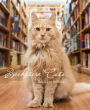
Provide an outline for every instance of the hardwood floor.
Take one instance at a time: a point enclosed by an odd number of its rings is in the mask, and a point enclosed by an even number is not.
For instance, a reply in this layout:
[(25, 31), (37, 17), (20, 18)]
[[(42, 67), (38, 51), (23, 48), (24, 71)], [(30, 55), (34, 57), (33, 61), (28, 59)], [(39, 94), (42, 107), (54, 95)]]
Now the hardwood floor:
[[(51, 110), (90, 110), (90, 94), (89, 92), (87, 93), (80, 94), (72, 97), (71, 100), (62, 100), (58, 102), (55, 102), (54, 104), (54, 108), (27, 108), (26, 106), (31, 96), (29, 92), (28, 93), (27, 88), (28, 87), (24, 86), (24, 82), (22, 77), (15, 77), (11, 79), (5, 79), (4, 76), (0, 76), (0, 110), (46, 110), (44, 109)], [(90, 84), (90, 76), (88, 76), (84, 74), (79, 74), (76, 72), (74, 72), (74, 73), (76, 77), (78, 82), (80, 81), (85, 82), (89, 82)], [(23, 71), (21, 70), (19, 71), (17, 71), (17, 73), (21, 73)]]

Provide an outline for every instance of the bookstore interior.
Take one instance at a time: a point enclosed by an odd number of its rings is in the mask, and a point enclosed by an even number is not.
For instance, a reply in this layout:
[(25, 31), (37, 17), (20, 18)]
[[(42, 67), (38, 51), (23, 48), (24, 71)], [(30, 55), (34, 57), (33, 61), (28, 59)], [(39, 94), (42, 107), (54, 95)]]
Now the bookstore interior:
[[(0, 86), (1, 90), (5, 92), (4, 90), (8, 81), (7, 80), (2, 78), (9, 70), (9, 69), (13, 69), (18, 73), (17, 71), (21, 72), (22, 71), (26, 68), (27, 68), (26, 56), (26, 52), (28, 48), (28, 38), (32, 24), (32, 13), (36, 14), (37, 17), (41, 19), (47, 19), (53, 14), (51, 13), (55, 13), (56, 21), (56, 26), (61, 34), (62, 38), (62, 41), (60, 42), (62, 46), (63, 51), (67, 54), (68, 57), (72, 67), (72, 70), (78, 73), (78, 75), (82, 75), (79, 73), (83, 73), (82, 77), (85, 75), (86, 80), (90, 80), (89, 78), (90, 72), (90, 0), (0, 0), (0, 78)], [(11, 104), (12, 106), (8, 105), (7, 109), (4, 108), (3, 104), (4, 98), (2, 98), (2, 101), (0, 101), (1, 104), (0, 109), (1, 110), (17, 110), (17, 106), (16, 109), (12, 108), (13, 107), (17, 105), (13, 106), (14, 100), (8, 104)], [(88, 100), (88, 95), (87, 94), (87, 102), (90, 101), (90, 96)], [(11, 82), (12, 88), (14, 88), (13, 82)], [(0, 96), (1, 98), (3, 92), (0, 92)], [(10, 84), (6, 90), (8, 91), (10, 86)], [(18, 110), (25, 110), (27, 109), (23, 109), (19, 108)], [(9, 99), (10, 96), (5, 96)], [(18, 85), (17, 89), (20, 89)], [(90, 110), (90, 106), (89, 108), (86, 110)], [(2, 85), (5, 86), (3, 89)], [(25, 102), (21, 99), (23, 103)], [(20, 86), (22, 89), (24, 88)], [(20, 93), (19, 95), (16, 97), (19, 97)], [(83, 108), (80, 110), (84, 110)], [(85, 79), (84, 78), (80, 78), (83, 79)], [(3, 81), (6, 80), (5, 82)], [(6, 105), (6, 100), (5, 103)], [(57, 107), (58, 108), (59, 104)], [(10, 106), (11, 108), (8, 107)]]

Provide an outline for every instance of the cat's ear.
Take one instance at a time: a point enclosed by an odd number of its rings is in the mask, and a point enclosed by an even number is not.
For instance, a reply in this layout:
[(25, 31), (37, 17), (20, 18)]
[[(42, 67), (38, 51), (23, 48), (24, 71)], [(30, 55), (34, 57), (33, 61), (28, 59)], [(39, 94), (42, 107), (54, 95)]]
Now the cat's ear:
[(32, 22), (35, 22), (37, 19), (37, 17), (35, 13), (32, 13)]
[(54, 25), (56, 20), (56, 15), (57, 14), (53, 13), (50, 18), (50, 22), (51, 20)]

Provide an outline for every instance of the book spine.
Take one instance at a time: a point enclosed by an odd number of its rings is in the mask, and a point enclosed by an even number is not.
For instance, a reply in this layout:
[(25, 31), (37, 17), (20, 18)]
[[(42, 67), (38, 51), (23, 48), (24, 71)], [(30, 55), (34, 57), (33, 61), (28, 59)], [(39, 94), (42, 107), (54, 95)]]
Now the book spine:
[(88, 68), (90, 68), (90, 52), (88, 55)]

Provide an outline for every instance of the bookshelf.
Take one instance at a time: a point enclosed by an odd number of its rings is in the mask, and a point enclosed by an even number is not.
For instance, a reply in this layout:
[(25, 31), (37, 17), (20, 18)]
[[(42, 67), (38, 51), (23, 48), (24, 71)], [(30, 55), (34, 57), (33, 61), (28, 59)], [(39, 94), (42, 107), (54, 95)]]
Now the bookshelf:
[[(17, 69), (25, 66), (25, 62), (23, 60), (25, 56), (25, 52), (27, 49), (27, 40), (28, 26), (27, 28), (28, 22), (28, 16), (26, 11), (27, 7), (26, 3), (25, 3), (22, 5), (20, 0), (15, 1), (13, 0), (6, 0), (6, 3), (0, 2), (0, 10), (1, 16), (0, 14), (1, 20), (2, 18), (4, 22), (0, 22), (0, 74), (5, 72), (6, 71), (8, 70), (6, 69), (12, 68)], [(6, 18), (8, 19), (5, 19)]]
[[(77, 41), (73, 40), (74, 41), (73, 43), (71, 42), (73, 38), (74, 39), (76, 37), (80, 39), (78, 43), (79, 44), (81, 45), (79, 47), (77, 44), (76, 48), (77, 46), (76, 50), (75, 47), (73, 47), (74, 48), (73, 50), (69, 50), (68, 57), (69, 55), (72, 66), (75, 66), (76, 69), (76, 65), (80, 64), (79, 65), (80, 68), (78, 69), (82, 72), (89, 73), (90, 75), (90, 67), (86, 65), (90, 65), (90, 63), (87, 63), (90, 62), (90, 57), (89, 59), (90, 55), (90, 34), (89, 36), (90, 32), (90, 8), (89, 10), (90, 6), (90, 0), (86, 0), (86, 1), (84, 0), (82, 3), (82, 0), (71, 0), (71, 3), (77, 2), (76, 3), (75, 5), (69, 14), (68, 19), (67, 17), (66, 23), (63, 30), (62, 29), (64, 41), (66, 37), (65, 37), (67, 33), (68, 33), (70, 37), (69, 41), (70, 39), (70, 43), (74, 44), (75, 42), (75, 46)], [(84, 61), (86, 57), (86, 55), (87, 55), (89, 56), (86, 58), (89, 58), (87, 62), (85, 61), (84, 63)], [(75, 30), (72, 28), (76, 27), (76, 32), (72, 31)], [(88, 43), (89, 45), (88, 47), (86, 47), (86, 43)], [(83, 37), (82, 39), (83, 35), (85, 40), (84, 41), (83, 43)], [(88, 21), (87, 25), (86, 22), (86, 21)], [(75, 33), (75, 35), (72, 34)], [(89, 39), (88, 41), (87, 39), (89, 38)], [(71, 49), (72, 47), (72, 46), (71, 44)], [(72, 62), (76, 61), (75, 62), (75, 63)], [(76, 13), (74, 12), (77, 11)], [(76, 14), (77, 12), (77, 16)], [(87, 14), (88, 12), (88, 16)], [(85, 55), (83, 54), (87, 54)], [(86, 63), (88, 64), (85, 64)]]

